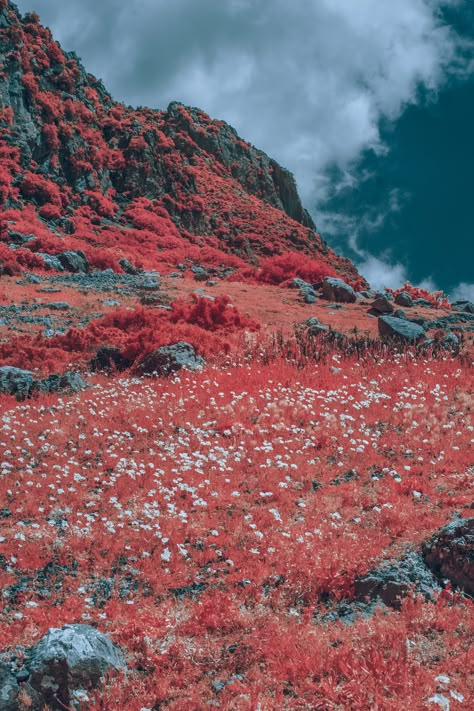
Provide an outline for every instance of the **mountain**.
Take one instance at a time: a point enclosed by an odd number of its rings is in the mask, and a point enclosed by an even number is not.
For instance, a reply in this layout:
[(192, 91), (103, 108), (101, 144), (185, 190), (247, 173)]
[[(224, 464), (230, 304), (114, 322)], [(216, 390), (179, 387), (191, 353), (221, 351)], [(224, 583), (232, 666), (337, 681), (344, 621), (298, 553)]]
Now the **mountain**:
[[(35, 14), (20, 15), (12, 3), (3, 2), (0, 18), (1, 37), (0, 58), (0, 148), (1, 152), (0, 197), (11, 224), (27, 206), (32, 232), (42, 230), (44, 244), (31, 246), (38, 251), (53, 252), (46, 235), (82, 242), (87, 254), (93, 245), (92, 263), (98, 266), (105, 261), (120, 272), (117, 260), (121, 257), (150, 269), (165, 265), (173, 267), (179, 262), (178, 251), (197, 245), (240, 257), (246, 264), (257, 265), (260, 257), (296, 249), (319, 261), (328, 274), (338, 273), (360, 286), (365, 284), (350, 261), (336, 255), (317, 234), (311, 217), (302, 206), (293, 176), (269, 157), (240, 138), (232, 127), (221, 121), (211, 119), (201, 110), (173, 103), (164, 111), (128, 107), (114, 101), (101, 82), (86, 72), (75, 54), (64, 52)], [(157, 258), (157, 249), (174, 252)], [(2, 239), (7, 237), (3, 223)]]

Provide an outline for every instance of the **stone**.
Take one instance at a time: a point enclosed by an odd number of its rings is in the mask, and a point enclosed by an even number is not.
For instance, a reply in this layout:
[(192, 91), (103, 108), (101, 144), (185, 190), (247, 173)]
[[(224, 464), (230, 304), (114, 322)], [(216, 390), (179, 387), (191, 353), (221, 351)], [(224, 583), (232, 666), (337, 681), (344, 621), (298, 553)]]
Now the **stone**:
[(396, 295), (394, 300), (397, 305), (404, 307), (412, 307), (413, 305), (413, 300), (409, 293), (405, 291), (403, 291)]
[(66, 302), (51, 302), (45, 305), (46, 306), (50, 309), (58, 311), (65, 311), (70, 309), (72, 307)]
[(289, 288), (296, 289), (313, 289), (312, 285), (308, 282), (302, 279), (296, 277), (289, 283)]
[(13, 244), (17, 246), (22, 246), (36, 239), (35, 234), (30, 234), (26, 235), (13, 230), (8, 230), (7, 235), (7, 239), (8, 243)]
[(405, 313), (402, 309), (398, 309), (393, 312), (393, 316), (398, 318), (401, 319), (407, 320), (407, 317)]
[(111, 671), (126, 670), (126, 665), (121, 650), (113, 644), (108, 637), (91, 626), (80, 624), (68, 624), (61, 628), (52, 628), (31, 651), (28, 666), (30, 673), (29, 685), (42, 696), (46, 704), (53, 704), (56, 709), (55, 697), (65, 706), (70, 707), (76, 690), (87, 690), (97, 687), (102, 677)]
[(42, 257), (45, 265), (45, 269), (60, 272), (64, 272), (64, 267), (58, 257), (54, 255), (50, 255), (42, 252), (38, 252), (38, 256)]
[(446, 347), (444, 348), (457, 349), (459, 346), (459, 340), (455, 333), (449, 332), (443, 338), (441, 342), (442, 346)]
[(354, 593), (357, 600), (363, 600), (367, 598), (371, 600), (380, 599), (385, 605), (398, 609), (400, 605), (400, 599), (405, 596), (412, 590), (421, 594), (426, 598), (432, 600), (435, 593), (441, 590), (436, 578), (425, 564), (421, 555), (416, 552), (410, 552), (401, 559), (385, 562), (355, 580)]
[(75, 251), (66, 251), (56, 255), (59, 261), (66, 271), (74, 273), (87, 273), (89, 270), (89, 265), (85, 254), (80, 249)]
[(428, 308), (433, 308), (433, 304), (431, 302), (426, 299), (420, 298), (418, 298), (413, 300), (413, 305), (416, 306)]
[(378, 318), (378, 326), (379, 334), (383, 337), (391, 338), (407, 342), (415, 342), (425, 337), (424, 329), (419, 325), (407, 320), (401, 319), (394, 316), (382, 316)]
[(136, 368), (137, 375), (149, 375), (154, 374), (167, 376), (182, 369), (193, 370), (199, 370), (204, 366), (205, 361), (201, 356), (197, 355), (195, 349), (191, 344), (184, 342), (177, 342), (177, 343), (159, 348), (152, 353), (144, 357), (138, 364)]
[(53, 374), (42, 380), (34, 382), (32, 389), (32, 392), (50, 393), (62, 393), (71, 395), (79, 392), (91, 386), (89, 382), (88, 384), (78, 373), (72, 372), (67, 372), (63, 374)]
[(9, 366), (0, 367), (0, 393), (3, 393), (13, 395), (19, 400), (23, 400), (28, 397), (31, 393), (34, 381), (32, 372)]
[(448, 580), (458, 588), (463, 589), (470, 597), (474, 596), (474, 517), (453, 521), (441, 529), (429, 540), (423, 544), (423, 555), (425, 562), (437, 577)]
[(129, 260), (125, 258), (122, 258), (117, 261), (125, 273), (131, 275), (137, 275), (139, 274), (141, 270), (133, 265)]
[(209, 279), (209, 275), (207, 271), (202, 267), (198, 266), (193, 266), (192, 265), (191, 270), (193, 273), (194, 279), (197, 281), (206, 281)]
[(0, 662), (0, 711), (20, 711), (18, 697), (20, 689), (17, 679), (10, 671), (6, 665)]
[(352, 303), (356, 302), (356, 294), (353, 288), (340, 278), (331, 277), (327, 277), (323, 280), (322, 287), (322, 295), (326, 300), (345, 303)]
[(393, 313), (394, 309), (392, 304), (386, 296), (378, 296), (371, 305), (371, 309), (380, 314), (389, 314)]
[(323, 324), (319, 323), (315, 324), (312, 324), (312, 325), (308, 327), (307, 332), (308, 335), (313, 337), (318, 335), (321, 333), (325, 333), (329, 332), (329, 327)]
[(109, 346), (101, 346), (90, 363), (90, 367), (92, 371), (121, 371), (131, 366), (131, 362), (123, 356), (118, 348)]
[(452, 302), (451, 306), (453, 310), (466, 313), (474, 314), (474, 303), (467, 300), (459, 300)]

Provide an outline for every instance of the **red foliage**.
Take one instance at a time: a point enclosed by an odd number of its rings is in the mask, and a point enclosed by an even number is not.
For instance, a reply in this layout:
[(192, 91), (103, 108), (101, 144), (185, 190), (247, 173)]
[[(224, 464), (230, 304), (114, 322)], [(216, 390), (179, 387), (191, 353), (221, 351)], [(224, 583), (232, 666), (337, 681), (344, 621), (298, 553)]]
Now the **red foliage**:
[(386, 291), (396, 296), (403, 292), (407, 292), (413, 299), (423, 298), (434, 306), (440, 308), (451, 309), (450, 303), (445, 294), (441, 291), (430, 292), (429, 290), (411, 285), (407, 280), (403, 286), (396, 290), (391, 289), (386, 287)]
[(9, 248), (4, 244), (0, 242), (0, 274), (5, 274), (11, 276), (20, 274), (24, 268), (33, 269), (40, 269), (44, 268), (44, 260), (39, 256), (26, 249), (19, 248), (14, 250)]
[(221, 330), (230, 333), (243, 329), (254, 331), (259, 329), (260, 325), (255, 321), (244, 316), (230, 304), (230, 298), (226, 296), (221, 296), (214, 299), (204, 298), (192, 293), (192, 304), (186, 303), (183, 299), (172, 303), (172, 312), (169, 318), (174, 323), (184, 322), (196, 325), (206, 330), (213, 331)]
[(331, 266), (324, 262), (315, 260), (304, 254), (299, 252), (287, 252), (282, 254), (266, 258), (261, 261), (261, 269), (258, 277), (260, 282), (271, 284), (279, 284), (297, 277), (311, 283), (315, 283), (327, 276), (336, 276), (336, 272)]
[(46, 203), (50, 203), (58, 207), (62, 207), (61, 194), (57, 185), (42, 175), (27, 172), (20, 185), (20, 190), (23, 196), (35, 200), (42, 206)]

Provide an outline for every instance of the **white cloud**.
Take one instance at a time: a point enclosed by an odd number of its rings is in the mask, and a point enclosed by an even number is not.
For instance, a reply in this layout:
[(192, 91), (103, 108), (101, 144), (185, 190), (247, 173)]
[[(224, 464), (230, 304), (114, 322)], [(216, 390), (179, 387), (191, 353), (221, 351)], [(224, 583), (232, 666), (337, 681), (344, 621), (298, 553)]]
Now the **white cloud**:
[(474, 304), (474, 283), (461, 282), (460, 284), (451, 291), (449, 296), (451, 301), (462, 300), (466, 300), (470, 301)]
[(366, 279), (374, 290), (382, 290), (386, 287), (396, 289), (400, 287), (407, 279), (407, 271), (405, 266), (400, 263), (390, 261), (390, 255), (386, 253), (380, 257), (372, 255), (366, 254), (364, 259), (356, 264), (359, 271)]

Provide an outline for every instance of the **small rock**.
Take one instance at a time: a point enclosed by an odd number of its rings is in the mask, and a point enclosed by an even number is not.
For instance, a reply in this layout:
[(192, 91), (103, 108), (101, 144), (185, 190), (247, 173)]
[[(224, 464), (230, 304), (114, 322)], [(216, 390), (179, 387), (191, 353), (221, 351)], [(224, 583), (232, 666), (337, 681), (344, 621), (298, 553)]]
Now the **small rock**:
[(386, 296), (379, 296), (371, 305), (371, 309), (380, 314), (390, 314), (394, 312), (394, 308), (392, 304)]
[(83, 251), (79, 250), (74, 251), (66, 251), (56, 255), (64, 269), (72, 273), (87, 273), (89, 270), (89, 265), (86, 257)]
[(0, 393), (15, 395), (18, 400), (23, 400), (30, 395), (34, 380), (33, 379), (33, 372), (9, 366), (0, 367)]
[(62, 311), (68, 310), (72, 307), (66, 302), (51, 302), (47, 304), (46, 305), (44, 305), (53, 310)]
[(346, 303), (354, 303), (356, 300), (356, 294), (353, 288), (340, 278), (331, 277), (327, 277), (323, 280), (322, 287), (322, 292), (323, 298), (332, 301)]
[(44, 253), (38, 252), (38, 256), (42, 257), (45, 265), (45, 269), (54, 271), (63, 272), (65, 269), (59, 258), (57, 256)]
[(194, 277), (195, 281), (206, 281), (209, 279), (209, 275), (207, 271), (202, 267), (198, 266), (194, 266), (190, 268), (193, 273)]
[(167, 376), (184, 368), (190, 370), (197, 370), (202, 368), (206, 361), (201, 356), (197, 355), (195, 349), (191, 344), (184, 342), (179, 342), (172, 345), (161, 347), (154, 352), (144, 357), (138, 364), (136, 370), (137, 374), (144, 375), (149, 375), (154, 374)]
[(402, 341), (411, 342), (417, 341), (425, 337), (424, 329), (419, 325), (407, 320), (405, 320), (392, 316), (381, 316), (378, 320), (378, 326), (379, 334), (383, 337), (388, 337), (397, 339)]
[(74, 394), (91, 386), (89, 382), (88, 384), (78, 373), (72, 372), (67, 372), (63, 374), (53, 374), (42, 380), (34, 382), (32, 390), (34, 391), (38, 391), (42, 393), (57, 393)]
[(423, 556), (426, 563), (429, 567), (438, 577), (449, 580), (456, 586), (462, 589), (470, 596), (474, 596), (474, 517), (464, 519), (460, 519), (450, 523), (441, 529), (428, 541), (423, 546)]
[(397, 305), (404, 307), (412, 307), (413, 305), (413, 300), (412, 298), (408, 292), (404, 291), (396, 295), (394, 300)]
[(140, 273), (140, 269), (134, 266), (129, 260), (125, 258), (122, 258), (117, 261), (125, 273), (131, 275), (137, 275)]
[(120, 306), (121, 304), (121, 302), (117, 300), (111, 299), (109, 300), (105, 300), (103, 303), (103, 305), (109, 307)]

